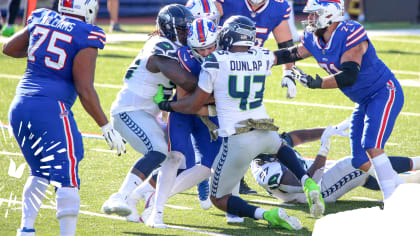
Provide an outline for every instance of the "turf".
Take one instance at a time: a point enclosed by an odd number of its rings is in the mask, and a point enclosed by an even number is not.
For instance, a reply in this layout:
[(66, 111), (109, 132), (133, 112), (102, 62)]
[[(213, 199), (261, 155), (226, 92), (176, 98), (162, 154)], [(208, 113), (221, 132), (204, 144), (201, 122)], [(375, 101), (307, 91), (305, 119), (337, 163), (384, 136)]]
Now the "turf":
[[(305, 128), (321, 127), (340, 122), (351, 114), (352, 103), (337, 90), (310, 90), (298, 85), (298, 96), (292, 100), (285, 99), (286, 91), (280, 87), (281, 77), (281, 67), (273, 68), (273, 75), (267, 79), (265, 98), (267, 111), (282, 131), (288, 131)], [(307, 205), (290, 205), (284, 206), (290, 215), (297, 216), (302, 222), (305, 229), (295, 232), (268, 228), (265, 222), (246, 219), (244, 224), (228, 225), (222, 212), (213, 207), (207, 211), (201, 210), (195, 187), (170, 199), (168, 204), (189, 208), (184, 210), (167, 208), (164, 220), (171, 225), (209, 232), (232, 235), (311, 235), (316, 220), (310, 217)], [(140, 155), (129, 146), (126, 155), (118, 157), (112, 152), (97, 151), (109, 149), (103, 140), (84, 139), (85, 156), (80, 165), (82, 211), (98, 213), (103, 202), (118, 189), (128, 171)], [(14, 235), (20, 223), (20, 204), (9, 204), (1, 199), (15, 199), (20, 202), (22, 189), (28, 174), (27, 164), (22, 178), (10, 177), (8, 172), (11, 159), (18, 167), (25, 162), (22, 156), (7, 153), (20, 153), (18, 146), (7, 130), (1, 129), (0, 134), (0, 182), (0, 235)], [(128, 66), (143, 46), (142, 42), (109, 44), (100, 53), (97, 61), (96, 76), (97, 90), (104, 110), (108, 111), (119, 89), (100, 87), (104, 84), (122, 85), (122, 79)], [(396, 73), (397, 79), (420, 81), (420, 47), (420, 36), (394, 36), (390, 37), (372, 37), (379, 56)], [(413, 156), (420, 154), (420, 96), (419, 87), (404, 87), (405, 98), (404, 113), (399, 116), (395, 127), (386, 147), (386, 152), (390, 155)], [(81, 213), (78, 222), (77, 235), (195, 235), (201, 233), (177, 229), (157, 230), (148, 228), (143, 225)], [(13, 59), (0, 54), (1, 67), (0, 72), (0, 121), (8, 124), (8, 108), (13, 96), (19, 77), (23, 74), (26, 64), (25, 59)], [(327, 204), (326, 214), (359, 208), (378, 206), (378, 202), (361, 200), (357, 197), (381, 199), (381, 193), (359, 188), (347, 194), (335, 204)], [(56, 235), (59, 230), (58, 222), (55, 218), (55, 210), (42, 208), (35, 224), (38, 235)], [(101, 133), (99, 129), (77, 101), (73, 109), (80, 131), (92, 133)], [(332, 139), (329, 158), (336, 159), (350, 154), (349, 139), (338, 137)], [(277, 200), (269, 196), (263, 189), (259, 187), (248, 171), (246, 178), (249, 185), (258, 191), (257, 196), (242, 196), (247, 200), (264, 200), (279, 204)], [(309, 74), (319, 73), (325, 75), (316, 65), (314, 59), (308, 59), (298, 63)], [(319, 149), (319, 141), (296, 148), (305, 156), (314, 156)], [(131, 32), (147, 32), (153, 30), (153, 26), (122, 25)], [(43, 205), (54, 206), (54, 190), (51, 186)], [(399, 28), (402, 24), (369, 24), (369, 28)], [(316, 106), (298, 105), (302, 103), (343, 106), (350, 109), (336, 109)], [(265, 46), (275, 50), (275, 41), (269, 40)], [(276, 208), (275, 204), (256, 204), (269, 209)], [(291, 104), (268, 102), (273, 100), (281, 102), (295, 102)], [(141, 202), (138, 207), (140, 211), (145, 203)]]

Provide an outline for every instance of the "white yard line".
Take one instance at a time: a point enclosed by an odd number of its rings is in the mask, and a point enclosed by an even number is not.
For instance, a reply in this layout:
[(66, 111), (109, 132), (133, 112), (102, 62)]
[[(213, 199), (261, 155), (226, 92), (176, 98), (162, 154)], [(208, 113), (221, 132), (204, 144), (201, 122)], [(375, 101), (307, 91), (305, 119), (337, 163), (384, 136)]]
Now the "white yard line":
[[(221, 234), (213, 232), (186, 227), (174, 225), (169, 225), (168, 223), (168, 228), (181, 230), (191, 232), (203, 234), (208, 235), (223, 236), (227, 236), (229, 235), (223, 234)], [(79, 213), (91, 216), (101, 217), (104, 218), (108, 218), (118, 220), (126, 221), (127, 220), (123, 217), (116, 216), (112, 215), (109, 215), (98, 213), (82, 210), (80, 210)], [(0, 203), (4, 202), (5, 203), (14, 204), (12, 205), (17, 204), (21, 205), (23, 203), (20, 201), (0, 198)], [(45, 205), (43, 204), (40, 208), (56, 210), (56, 207), (54, 206), (49, 205)], [(157, 228), (156, 233), (160, 232)]]

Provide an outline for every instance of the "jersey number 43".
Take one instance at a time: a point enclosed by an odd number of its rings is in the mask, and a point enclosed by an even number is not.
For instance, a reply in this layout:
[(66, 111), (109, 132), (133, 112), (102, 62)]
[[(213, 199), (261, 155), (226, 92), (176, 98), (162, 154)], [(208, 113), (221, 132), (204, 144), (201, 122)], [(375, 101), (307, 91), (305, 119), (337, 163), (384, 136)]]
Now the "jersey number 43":
[[(228, 80), (228, 85), (229, 95), (233, 98), (240, 99), (239, 108), (244, 111), (250, 109), (254, 109), (260, 107), (262, 104), (265, 86), (265, 75), (256, 75), (252, 76), (248, 75), (244, 76), (242, 80), (238, 80), (238, 77), (235, 75), (229, 75)], [(238, 90), (238, 82), (243, 80), (243, 90), (241, 91)], [(252, 89), (256, 92), (251, 95), (251, 86), (254, 87), (259, 86), (256, 84), (260, 84), (260, 89)], [(252, 79), (252, 85), (250, 84)]]

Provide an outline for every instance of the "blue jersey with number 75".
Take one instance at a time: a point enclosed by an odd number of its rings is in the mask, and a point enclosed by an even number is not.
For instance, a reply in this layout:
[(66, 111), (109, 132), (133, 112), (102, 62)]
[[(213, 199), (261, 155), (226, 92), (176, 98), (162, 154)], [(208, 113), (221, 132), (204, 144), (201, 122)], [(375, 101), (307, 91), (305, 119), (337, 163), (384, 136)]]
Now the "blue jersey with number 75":
[(27, 63), (27, 69), (16, 90), (16, 95), (27, 96), (34, 96), (49, 97), (63, 102), (71, 107), (75, 102), (77, 95), (73, 81), (73, 60), (79, 51), (85, 48), (90, 47), (103, 49), (106, 41), (106, 37), (104, 31), (100, 28), (73, 17), (63, 16), (56, 12), (46, 9), (38, 9), (29, 17), (27, 26), (30, 34)]

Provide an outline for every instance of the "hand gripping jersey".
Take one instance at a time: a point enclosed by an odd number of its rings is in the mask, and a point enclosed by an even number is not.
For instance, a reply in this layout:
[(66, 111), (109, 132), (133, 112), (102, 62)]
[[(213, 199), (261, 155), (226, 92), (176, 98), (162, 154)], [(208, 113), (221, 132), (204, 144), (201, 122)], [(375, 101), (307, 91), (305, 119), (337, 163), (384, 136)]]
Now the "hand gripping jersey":
[(240, 15), (245, 16), (249, 18), (255, 22), (256, 28), (256, 46), (263, 46), (265, 41), (268, 37), (271, 31), (283, 21), (289, 19), (291, 8), (286, 0), (267, 0), (263, 6), (262, 6), (254, 12), (251, 7), (247, 0), (216, 0), (221, 4), (223, 8), (223, 16), (221, 17), (219, 25), (223, 25), (224, 22), (231, 16), (236, 15)]
[(91, 47), (103, 49), (106, 41), (106, 37), (104, 31), (98, 27), (84, 22), (73, 17), (63, 16), (56, 12), (46, 9), (38, 9), (32, 13), (27, 22), (27, 25), (30, 35), (28, 51), (27, 68), (25, 73), (18, 85), (16, 91), (16, 95), (21, 96), (32, 96), (49, 97), (63, 102), (70, 107), (74, 104), (77, 94), (73, 82), (73, 76), (72, 72), (73, 66), (73, 60), (79, 51), (87, 47)]
[(205, 58), (200, 75), (198, 86), (206, 92), (210, 93), (214, 92), (217, 113), (220, 127), (217, 133), (222, 137), (226, 137), (235, 134), (235, 129), (236, 123), (250, 118), (255, 119), (262, 119), (269, 118), (266, 112), (263, 100), (266, 76), (271, 74), (271, 70), (274, 60), (274, 56), (272, 52), (266, 49), (258, 47), (252, 47), (246, 52), (234, 53), (222, 50), (214, 52)]
[(394, 77), (394, 76), (387, 66), (377, 57), (375, 49), (371, 41), (368, 39), (367, 34), (363, 26), (357, 22), (353, 21), (342, 21), (338, 26), (328, 42), (326, 43), (321, 39), (317, 37), (312, 33), (304, 33), (304, 37), (302, 42), (305, 48), (312, 54), (319, 64), (327, 73), (332, 74), (339, 72), (341, 65), (340, 61), (343, 53), (367, 39), (369, 46), (366, 52), (363, 56), (360, 71), (356, 82), (354, 85), (342, 88), (341, 91), (354, 102), (359, 103), (363, 103), (378, 90), (386, 86), (387, 81)]
[(111, 113), (113, 116), (119, 113), (124, 112), (138, 110), (143, 110), (154, 116), (158, 115), (160, 111), (156, 103), (154, 102), (153, 97), (157, 92), (159, 85), (163, 85), (166, 88), (173, 88), (174, 86), (168, 78), (164, 76), (161, 72), (157, 73), (152, 73), (146, 69), (146, 65), (150, 56), (155, 55), (171, 58), (177, 60), (176, 52), (178, 48), (174, 43), (165, 37), (158, 36), (154, 36), (148, 40), (141, 51), (129, 67), (124, 78), (124, 85), (121, 91), (118, 93), (117, 98), (113, 103), (111, 107)]

